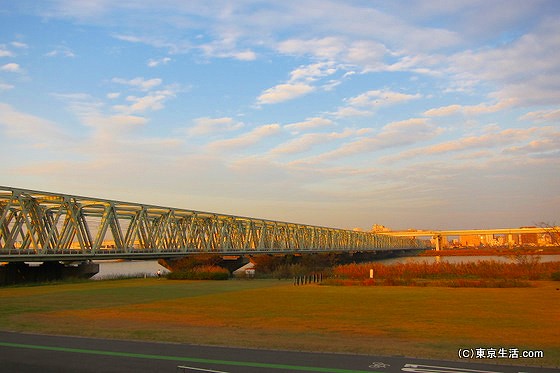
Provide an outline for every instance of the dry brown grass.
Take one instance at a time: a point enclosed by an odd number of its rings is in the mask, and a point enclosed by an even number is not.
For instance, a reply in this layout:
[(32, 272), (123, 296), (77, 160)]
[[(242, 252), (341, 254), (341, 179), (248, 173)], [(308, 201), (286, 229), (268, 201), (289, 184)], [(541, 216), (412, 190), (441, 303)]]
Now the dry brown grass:
[[(393, 287), (338, 287), (311, 285), (298, 287), (282, 281), (229, 281), (220, 283), (139, 279), (131, 280), (36, 288), (1, 289), (0, 329), (108, 337), (288, 349), (413, 356), (452, 359), (456, 357), (458, 348), (495, 347), (545, 350), (545, 358), (539, 361), (519, 360), (521, 364), (560, 365), (559, 317), (560, 295), (558, 282), (539, 281), (531, 288), (492, 289)], [(509, 360), (500, 362), (509, 364), (517, 362)]]

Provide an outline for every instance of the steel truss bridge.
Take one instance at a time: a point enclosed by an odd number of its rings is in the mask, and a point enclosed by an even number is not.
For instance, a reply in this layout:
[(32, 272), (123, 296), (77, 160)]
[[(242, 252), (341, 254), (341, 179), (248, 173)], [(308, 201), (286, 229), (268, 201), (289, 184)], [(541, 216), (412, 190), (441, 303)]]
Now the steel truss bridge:
[(423, 248), (423, 242), (414, 238), (380, 235), (369, 232), (362, 232), (220, 214), (86, 197), (0, 186), (0, 262), (47, 261), (84, 261), (94, 259), (148, 259), (180, 257), (192, 254), (211, 253), (223, 255), (247, 255), (263, 253), (273, 254), (407, 250)]

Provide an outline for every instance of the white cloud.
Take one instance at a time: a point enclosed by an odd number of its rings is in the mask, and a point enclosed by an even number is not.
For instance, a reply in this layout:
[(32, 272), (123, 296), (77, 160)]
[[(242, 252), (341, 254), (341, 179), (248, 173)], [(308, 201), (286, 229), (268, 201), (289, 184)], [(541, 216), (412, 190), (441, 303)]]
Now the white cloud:
[(9, 63), (4, 65), (3, 64), (0, 68), (0, 71), (10, 72), (13, 73), (17, 73), (22, 72), (22, 70), (19, 64), (15, 63)]
[(229, 132), (243, 127), (243, 123), (233, 121), (233, 118), (226, 117), (218, 118), (211, 118), (205, 117), (195, 119), (195, 125), (188, 129), (188, 134), (192, 136), (201, 136), (209, 134), (216, 134), (221, 133), (225, 131)]
[(112, 99), (110, 100), (116, 99), (120, 97), (121, 93), (117, 92), (111, 92), (106, 95), (107, 98)]
[(8, 138), (14, 138), (23, 140), (24, 146), (30, 146), (38, 148), (44, 148), (48, 147), (54, 149), (61, 144), (71, 140), (60, 129), (56, 124), (48, 120), (26, 113), (18, 111), (10, 105), (4, 103), (0, 103), (0, 129), (3, 128)]
[(448, 141), (425, 147), (408, 150), (394, 156), (385, 157), (386, 160), (398, 160), (409, 159), (424, 155), (432, 155), (483, 149), (487, 149), (500, 150), (504, 145), (513, 144), (517, 142), (527, 141), (531, 136), (544, 129), (535, 127), (524, 129), (493, 129), (487, 133), (476, 136), (468, 136), (453, 140)]
[(279, 43), (277, 47), (280, 53), (289, 54), (293, 54), (300, 55), (311, 54), (322, 59), (329, 60), (335, 60), (338, 55), (345, 49), (345, 44), (343, 38), (331, 37), (327, 37), (319, 39), (307, 39), (309, 40), (293, 39), (287, 40)]
[(14, 53), (5, 48), (5, 46), (4, 45), (0, 45), (0, 57), (13, 57), (15, 56)]
[(113, 132), (122, 132), (123, 129), (129, 130), (132, 128), (140, 126), (145, 125), (147, 122), (146, 118), (141, 117), (132, 115), (112, 115), (108, 116), (100, 115), (90, 115), (82, 118), (84, 123), (89, 126), (100, 128), (104, 127)]
[(450, 105), (442, 107), (431, 109), (424, 112), (424, 115), (431, 117), (436, 117), (447, 116), (452, 115), (458, 112), (460, 112), (463, 106), (456, 104), (452, 104), (454, 105)]
[(447, 57), (444, 55), (439, 55), (419, 53), (412, 54), (407, 54), (399, 55), (397, 61), (392, 63), (385, 67), (386, 71), (394, 72), (403, 71), (410, 71), (415, 73), (437, 77), (443, 77), (445, 72), (441, 71), (447, 67)]
[(139, 89), (142, 91), (148, 91), (155, 87), (161, 85), (163, 79), (155, 78), (146, 80), (142, 77), (138, 77), (130, 80), (119, 78), (114, 78), (111, 80), (115, 83), (131, 86)]
[(263, 139), (280, 133), (281, 127), (277, 124), (271, 124), (258, 127), (247, 133), (245, 133), (237, 137), (233, 138), (215, 141), (208, 144), (207, 149), (214, 151), (224, 151), (248, 147), (256, 144)]
[(354, 107), (345, 106), (347, 107), (343, 107), (339, 108), (336, 112), (331, 113), (333, 116), (342, 118), (343, 117), (367, 116), (373, 115), (371, 114), (373, 113), (369, 110), (361, 110)]
[(293, 84), (290, 83), (286, 84), (280, 84), (274, 87), (270, 88), (266, 90), (258, 97), (257, 102), (259, 104), (274, 104), (294, 99), (309, 93), (316, 89), (312, 86), (304, 83), (299, 83)]
[(391, 105), (411, 100), (418, 99), (422, 97), (420, 94), (415, 94), (413, 95), (396, 92), (385, 90), (371, 90), (364, 93), (346, 100), (350, 106), (359, 107), (375, 107), (380, 106)]
[(315, 161), (321, 161), (340, 158), (356, 154), (373, 152), (396, 147), (401, 147), (406, 145), (410, 145), (433, 138), (442, 131), (430, 123), (428, 119), (424, 118), (411, 118), (411, 119), (390, 123), (384, 126), (380, 132), (372, 134), (344, 144), (337, 149), (323, 154), (315, 158)]
[(548, 133), (544, 133), (541, 138), (531, 141), (524, 145), (519, 146), (515, 146), (504, 149), (504, 154), (534, 155), (538, 154), (549, 153), (553, 154), (557, 158), (560, 153), (560, 132), (552, 132)]
[(346, 99), (345, 98), (346, 106), (340, 108), (332, 114), (338, 117), (363, 116), (371, 115), (376, 108), (386, 106), (393, 105), (420, 98), (423, 96), (419, 94), (412, 95), (386, 90), (371, 90), (357, 96)]
[(516, 99), (519, 107), (529, 107), (539, 105), (557, 105), (560, 101), (560, 70), (558, 74), (544, 75), (532, 77), (528, 80), (513, 83), (505, 84), (503, 88), (498, 91), (493, 95), (499, 100), (509, 99)]
[(125, 100), (132, 103), (129, 105), (114, 105), (113, 109), (118, 112), (130, 114), (135, 113), (142, 113), (148, 111), (155, 111), (160, 110), (164, 108), (164, 102), (170, 97), (174, 96), (176, 94), (172, 91), (168, 90), (163, 90), (159, 91), (150, 92), (148, 95), (140, 97), (134, 96), (128, 96)]
[(69, 58), (73, 58), (76, 57), (75, 53), (69, 48), (66, 46), (60, 46), (45, 54), (48, 57), (55, 57), (60, 56)]
[(515, 105), (516, 100), (512, 99), (508, 99), (506, 100), (500, 101), (494, 104), (489, 104), (483, 103), (476, 105), (461, 105), (455, 104), (437, 108), (431, 109), (424, 112), (424, 115), (431, 117), (439, 117), (452, 115), (457, 113), (461, 113), (465, 115), (479, 115), (483, 114), (494, 113), (506, 109)]
[(217, 38), (211, 42), (205, 43), (197, 47), (198, 49), (202, 50), (207, 57), (232, 58), (242, 61), (254, 61), (257, 57), (256, 53), (250, 49), (246, 48), (239, 48), (237, 45), (242, 36), (236, 26), (229, 27), (225, 26), (219, 29)]
[(308, 65), (301, 66), (294, 70), (290, 74), (290, 82), (308, 82), (310, 83), (320, 78), (334, 74), (337, 70), (333, 63), (327, 62), (321, 62)]
[[(82, 93), (75, 93), (71, 94), (54, 94), (52, 95), (66, 103), (79, 120), (81, 124), (91, 129), (88, 146), (108, 148), (112, 147), (116, 143), (121, 143), (128, 140), (137, 128), (144, 125), (148, 122), (147, 118), (132, 114), (130, 110), (112, 114), (108, 113), (105, 103), (92, 97), (91, 95)], [(116, 152), (116, 150), (111, 150), (111, 152)]]
[[(338, 69), (332, 62), (320, 62), (307, 65), (303, 65), (291, 71), (289, 81), (266, 90), (258, 97), (257, 104), (273, 104), (286, 101), (291, 100), (309, 93), (317, 89), (312, 84), (318, 80), (336, 73)], [(322, 87), (328, 91), (340, 83), (336, 80), (332, 80)]]
[(53, 93), (51, 95), (59, 100), (69, 107), (70, 111), (74, 113), (77, 117), (81, 118), (86, 117), (92, 115), (97, 115), (103, 109), (104, 103), (96, 99), (89, 94), (85, 93)]
[(165, 58), (156, 59), (152, 59), (148, 60), (147, 66), (150, 67), (156, 67), (161, 65), (165, 65), (171, 61), (171, 58), (167, 57), (163, 57)]
[(304, 121), (300, 122), (292, 123), (284, 126), (284, 128), (288, 129), (295, 132), (304, 131), (310, 129), (322, 128), (328, 126), (332, 126), (333, 122), (329, 119), (324, 118), (320, 117), (312, 117), (314, 118), (309, 118)]
[[(112, 82), (132, 87), (142, 92), (146, 92), (147, 94), (143, 96), (130, 95), (126, 97), (127, 105), (119, 104), (112, 107), (115, 111), (125, 114), (142, 113), (148, 111), (154, 111), (164, 109), (164, 102), (168, 99), (175, 96), (176, 92), (174, 87), (162, 87), (162, 89), (154, 90), (154, 88), (159, 87), (162, 83), (162, 79), (158, 78), (146, 79), (142, 77), (138, 77), (133, 79), (128, 80), (120, 78), (113, 78)], [(118, 97), (116, 93), (111, 93), (111, 98), (114, 99)]]
[(278, 52), (286, 54), (303, 55), (312, 56), (328, 62), (332, 64), (335, 61), (346, 64), (358, 66), (365, 71), (381, 70), (385, 65), (382, 58), (389, 52), (381, 43), (369, 40), (357, 40), (353, 41), (340, 37), (325, 37), (318, 39), (292, 39), (281, 42), (277, 45)]
[[(418, 51), (436, 50), (440, 48), (455, 45), (461, 40), (455, 32), (439, 28), (424, 27), (407, 22), (403, 17), (402, 12), (389, 12), (385, 6), (383, 11), (379, 8), (343, 2), (322, 2), (309, 2), (305, 7), (295, 3), (288, 9), (290, 17), (283, 16), (281, 26), (288, 30), (299, 26), (300, 33), (305, 34), (300, 26), (305, 25), (305, 31), (312, 29), (315, 35), (336, 35), (352, 40), (377, 41), (381, 40), (385, 45), (389, 45), (393, 49), (404, 49)], [(313, 13), (302, 11), (305, 9), (318, 9)], [(310, 40), (320, 41), (325, 39), (320, 38), (310, 38)], [(312, 42), (307, 50), (312, 51)], [(407, 9), (405, 13), (411, 11)]]
[(13, 47), (21, 49), (27, 49), (28, 47), (29, 46), (25, 43), (16, 41), (14, 41), (10, 43)]
[(245, 61), (251, 61), (256, 60), (257, 57), (256, 53), (250, 50), (246, 50), (242, 51), (238, 51), (233, 53), (227, 54), (224, 56), (228, 57), (230, 56), (238, 60)]
[(0, 81), (0, 91), (5, 90), (9, 90), (14, 88), (14, 86), (10, 84), (5, 83), (1, 83)]
[(450, 67), (449, 71), (455, 80), (470, 82), (474, 81), (496, 86), (494, 97), (500, 101), (515, 100), (518, 105), (553, 104), (560, 102), (560, 77), (560, 66), (557, 61), (560, 60), (560, 24), (555, 20), (546, 18), (533, 31), (495, 48), (486, 48), (478, 50), (469, 50), (455, 54), (449, 58)]
[(379, 42), (367, 40), (360, 40), (351, 42), (342, 59), (344, 62), (363, 67), (364, 71), (374, 71), (383, 69), (385, 65), (383, 61), (384, 58), (389, 52), (385, 46)]
[(297, 138), (282, 144), (269, 151), (271, 155), (277, 155), (301, 153), (311, 149), (316, 145), (323, 145), (330, 142), (356, 135), (358, 131), (350, 129), (347, 129), (342, 132), (320, 133), (311, 133), (305, 134)]
[(555, 109), (551, 110), (539, 111), (528, 112), (519, 119), (526, 120), (530, 120), (542, 122), (551, 122), (560, 120), (560, 109)]

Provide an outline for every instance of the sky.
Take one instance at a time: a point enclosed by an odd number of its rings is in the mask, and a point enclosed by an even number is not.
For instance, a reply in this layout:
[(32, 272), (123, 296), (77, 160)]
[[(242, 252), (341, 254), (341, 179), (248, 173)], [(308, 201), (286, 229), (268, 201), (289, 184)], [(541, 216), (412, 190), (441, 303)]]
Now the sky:
[(307, 0), (262, 1), (104, 0), (0, 0), (0, 185), (331, 227), (369, 229), (376, 223), (395, 229), (450, 229), (501, 228), (560, 223), (560, 4), (557, 0), (351, 1)]

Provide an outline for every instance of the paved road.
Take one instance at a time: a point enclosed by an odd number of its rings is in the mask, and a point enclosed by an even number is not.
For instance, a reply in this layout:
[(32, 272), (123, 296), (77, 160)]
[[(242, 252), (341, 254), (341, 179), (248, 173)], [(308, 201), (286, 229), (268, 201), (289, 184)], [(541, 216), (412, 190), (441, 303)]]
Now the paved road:
[(534, 373), (547, 373), (558, 372), (558, 369), (529, 368), (488, 364), (476, 364), (471, 361), (454, 362), (429, 360), (401, 357), (379, 357), (356, 355), (278, 351), (216, 347), (182, 344), (110, 340), (86, 338), (0, 332), (0, 372), (37, 373), (55, 373), (76, 372), (89, 373), (112, 372), (119, 373), (176, 372), (193, 373), (197, 372), (218, 373), (282, 373), (304, 372), (347, 373), (393, 373), (400, 372), (423, 373), (517, 373), (521, 372)]

